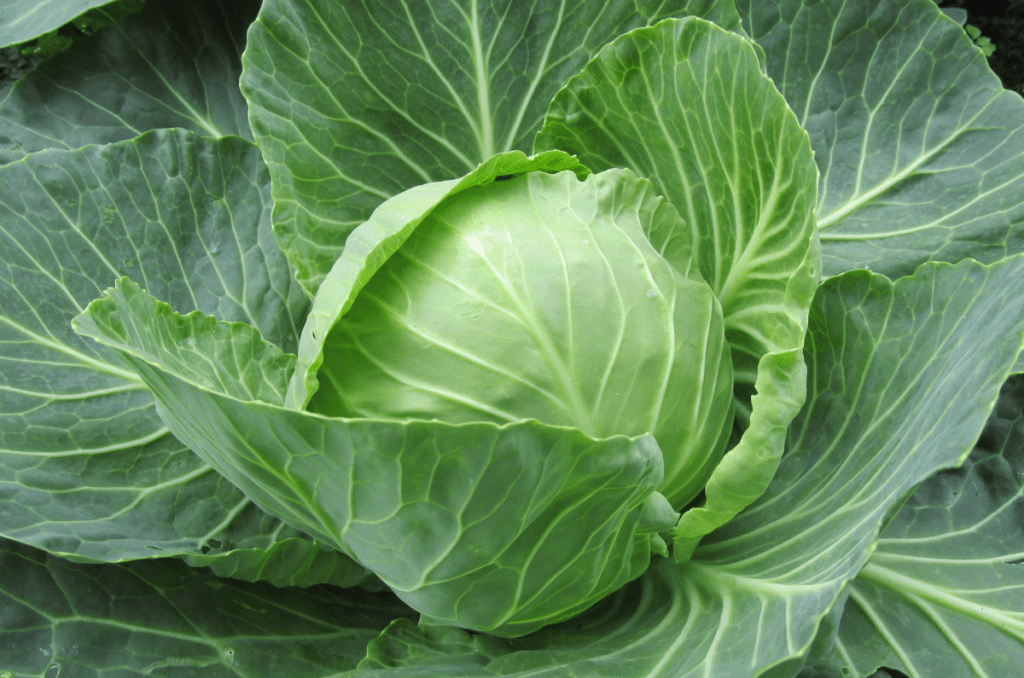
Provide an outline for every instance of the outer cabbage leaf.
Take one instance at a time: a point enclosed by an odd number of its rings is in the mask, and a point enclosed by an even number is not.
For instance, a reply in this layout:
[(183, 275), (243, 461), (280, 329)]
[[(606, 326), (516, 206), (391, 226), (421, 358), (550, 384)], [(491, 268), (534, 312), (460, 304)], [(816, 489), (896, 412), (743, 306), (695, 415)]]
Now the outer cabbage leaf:
[(875, 552), (853, 584), (841, 623), (833, 661), (854, 676), (867, 676), (883, 664), (915, 678), (939, 675), (1012, 676), (1024, 662), (1024, 530), (1020, 517), (1024, 502), (1024, 378), (1017, 376), (1008, 381), (976, 447), (962, 468), (943, 471), (921, 485), (883, 532)]
[(119, 0), (87, 11), (61, 26), (20, 44), (15, 49), (24, 57), (29, 57), (36, 61), (44, 60), (68, 49), (77, 39), (92, 35), (101, 30), (112, 25), (141, 10), (145, 5), (145, 0)]
[(245, 102), (238, 87), (246, 29), (255, 17), (260, 4), (256, 0), (220, 1), (201, 2), (149, 2), (142, 11), (90, 37), (79, 39), (70, 49), (52, 57), (21, 78), (0, 102), (0, 163), (8, 163), (29, 153), (49, 148), (77, 149), (89, 144), (125, 141), (152, 129), (178, 127), (209, 137), (236, 135), (251, 139)]
[[(474, 675), (588, 677), (796, 676), (821, 624), (869, 558), (883, 522), (910, 490), (937, 470), (961, 464), (981, 431), (1024, 335), (1024, 257), (986, 266), (968, 260), (956, 265), (926, 264), (912, 277), (892, 283), (882, 276), (859, 270), (830, 279), (821, 286), (811, 309), (806, 354), (809, 368), (808, 403), (795, 422), (787, 453), (767, 493), (730, 523), (704, 539), (686, 564), (660, 559), (640, 578), (582, 615), (526, 637), (487, 646)], [(396, 666), (386, 676), (446, 675), (433, 632), (411, 633), (409, 624), (399, 620), (371, 645), (366, 666)], [(458, 655), (452, 666), (467, 672), (469, 637), (445, 639)]]
[(528, 421), (507, 425), (329, 418), (272, 404), (281, 395), (291, 356), (261, 340), (255, 329), (242, 323), (221, 323), (198, 312), (181, 317), (124, 278), (75, 320), (78, 331), (118, 350), (153, 391), (170, 430), (268, 512), (346, 552), (377, 575), (408, 604), (439, 622), (510, 636), (520, 635), (575, 614), (644, 572), (649, 563), (652, 534), (669, 529), (676, 514), (658, 511), (665, 500), (654, 491), (663, 477), (661, 454), (651, 436), (593, 439), (576, 430)]
[[(0, 289), (0, 534), (72, 558), (113, 561), (190, 553), (210, 565), (228, 551), (235, 568), (243, 554), (251, 567), (271, 566), (259, 551), (282, 541), (273, 554), (289, 562), (310, 550), (310, 543), (266, 514), (171, 435), (156, 412), (152, 396), (114, 353), (74, 334), (69, 321), (114, 280), (130, 271), (151, 289), (186, 309), (198, 308), (226, 319), (252, 321), (268, 339), (294, 348), (298, 325), (308, 304), (274, 242), (269, 223), (269, 178), (256, 147), (238, 138), (212, 142), (180, 130), (155, 132), (129, 142), (74, 151), (46, 151), (0, 168)], [(346, 565), (339, 560), (330, 580), (342, 584)], [(337, 561), (339, 553), (323, 555)]]
[(88, 11), (111, 3), (111, 0), (4, 0), (3, 11), (0, 15), (0, 47), (22, 43), (54, 30)]
[(9, 540), (0, 539), (0, 607), (4, 618), (0, 630), (0, 674), (20, 678), (47, 676), (121, 676), (128, 678), (151, 676), (246, 676), (250, 678), (325, 677), (352, 668), (364, 657), (366, 644), (395, 619), (416, 614), (392, 596), (320, 586), (304, 590), (226, 580), (192, 569), (175, 559), (96, 565), (73, 563)]
[(1018, 94), (1004, 90), (983, 56), (959, 25), (928, 0), (742, 0), (738, 3), (746, 30), (766, 52), (768, 72), (811, 137), (820, 174), (817, 213), (826, 276), (864, 266), (893, 278), (912, 273), (921, 262), (933, 260), (954, 262), (969, 257), (989, 263), (1024, 249), (1024, 101)]
[(734, 7), (699, 0), (589, 2), (584, 0), (472, 2), (468, 0), (420, 0), (402, 3), (266, 0), (250, 33), (241, 87), (251, 106), (250, 123), (273, 174), (274, 227), (300, 281), (312, 296), (342, 250), (347, 235), (383, 201), (414, 186), (461, 177), (494, 154), (515, 150), (527, 151), (553, 93), (607, 42), (623, 32), (669, 17), (704, 11), (720, 17), (736, 16)]
[[(707, 485), (705, 506), (685, 512), (677, 531), (676, 557), (684, 560), (702, 536), (728, 520), (765, 490), (781, 458), (786, 428), (804, 401), (805, 370), (801, 351), (809, 307), (820, 267), (813, 213), (817, 177), (808, 139), (772, 82), (763, 75), (757, 53), (747, 40), (705, 21), (693, 18), (664, 21), (654, 27), (634, 30), (611, 43), (556, 95), (535, 144), (537, 150), (556, 148), (577, 154), (590, 169), (627, 166), (651, 180), (657, 191), (680, 210), (685, 228), (651, 229), (650, 240), (663, 255), (685, 273), (692, 266), (712, 287), (722, 304), (735, 370), (740, 410), (750, 416), (742, 440), (728, 452)], [(759, 394), (747, 403), (754, 388)]]

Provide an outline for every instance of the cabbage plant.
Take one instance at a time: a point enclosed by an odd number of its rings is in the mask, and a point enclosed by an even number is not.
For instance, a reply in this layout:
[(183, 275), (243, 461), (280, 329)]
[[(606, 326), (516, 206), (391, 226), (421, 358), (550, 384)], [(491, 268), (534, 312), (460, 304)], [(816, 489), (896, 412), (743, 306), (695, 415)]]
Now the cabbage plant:
[(57, 0), (11, 8), (0, 20), (3, 44), (28, 43), (85, 14), (107, 26), (45, 60), (0, 96), (0, 572), (0, 677), (117, 676), (870, 676), (1012, 676), (1024, 659), (1024, 533), (1017, 519), (1024, 494), (1024, 368), (1024, 101), (1003, 88), (963, 29), (928, 0), (678, 0), (659, 2), (425, 0), (397, 3), (279, 0), (131, 5)]

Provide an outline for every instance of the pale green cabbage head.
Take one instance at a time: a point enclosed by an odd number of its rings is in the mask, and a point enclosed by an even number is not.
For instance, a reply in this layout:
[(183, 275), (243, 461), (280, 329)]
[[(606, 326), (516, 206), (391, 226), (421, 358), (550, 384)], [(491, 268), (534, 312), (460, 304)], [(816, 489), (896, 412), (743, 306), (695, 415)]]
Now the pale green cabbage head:
[[(574, 428), (595, 439), (652, 434), (664, 459), (665, 476), (658, 488), (678, 509), (697, 496), (722, 454), (733, 420), (732, 370), (721, 307), (709, 286), (682, 260), (687, 275), (667, 261), (648, 241), (650, 230), (681, 232), (685, 227), (676, 210), (653, 193), (650, 183), (625, 170), (612, 170), (580, 180), (571, 170), (556, 174), (534, 172), (470, 188), (441, 200), (355, 294), (354, 300), (322, 340), (322, 362), (316, 372), (318, 388), (308, 401), (308, 409), (328, 416), (436, 420), (453, 423), (490, 422), (501, 424), (527, 420)], [(317, 294), (335, 300), (349, 270), (343, 261), (327, 278)], [(361, 228), (374, 233), (382, 213)]]

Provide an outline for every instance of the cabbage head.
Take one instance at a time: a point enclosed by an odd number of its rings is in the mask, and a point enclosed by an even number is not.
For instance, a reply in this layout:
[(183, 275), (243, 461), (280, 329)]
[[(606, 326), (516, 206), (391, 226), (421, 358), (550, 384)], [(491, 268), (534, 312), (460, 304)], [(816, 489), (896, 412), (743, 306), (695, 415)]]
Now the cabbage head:
[(628, 41), (598, 58), (553, 100), (532, 157), (518, 150), (494, 154), (459, 179), (423, 183), (389, 197), (350, 233), (326, 271), (304, 250), (323, 235), (310, 230), (298, 245), (279, 224), (274, 233), (313, 302), (292, 356), (247, 324), (221, 322), (197, 312), (181, 316), (125, 277), (76, 319), (76, 330), (117, 349), (154, 395), (169, 430), (265, 511), (351, 562), (352, 580), (386, 585), (429, 622), (514, 638), (575, 615), (644, 573), (654, 557), (686, 562), (702, 537), (726, 522), (764, 493), (781, 460), (786, 430), (803, 403), (807, 381), (802, 349), (810, 303), (822, 264), (813, 219), (817, 175), (807, 137), (771, 82), (763, 76), (750, 43), (704, 22), (686, 20), (646, 34), (676, 51), (706, 43), (742, 65), (751, 110), (736, 126), (694, 127), (677, 178), (707, 195), (696, 200), (645, 167), (603, 167), (601, 156), (588, 160), (576, 134), (614, 155), (617, 146), (575, 110), (572, 97), (594, 88), (587, 79), (636, 45)]
[[(677, 269), (649, 243), (648, 233), (684, 231), (685, 226), (675, 209), (653, 193), (650, 183), (624, 170), (611, 170), (580, 180), (571, 170), (555, 174), (532, 172), (460, 191), (439, 201), (418, 223), (369, 261), (342, 257), (319, 289), (315, 307), (325, 315), (305, 337), (299, 355), (317, 368), (295, 373), (294, 404), (330, 417), (511, 423), (527, 420), (576, 429), (594, 439), (652, 435), (660, 451), (665, 473), (657, 489), (676, 507), (685, 506), (701, 489), (724, 451), (733, 419), (732, 370), (721, 307), (710, 287), (682, 260)], [(349, 238), (378, 238), (393, 206), (388, 202)]]

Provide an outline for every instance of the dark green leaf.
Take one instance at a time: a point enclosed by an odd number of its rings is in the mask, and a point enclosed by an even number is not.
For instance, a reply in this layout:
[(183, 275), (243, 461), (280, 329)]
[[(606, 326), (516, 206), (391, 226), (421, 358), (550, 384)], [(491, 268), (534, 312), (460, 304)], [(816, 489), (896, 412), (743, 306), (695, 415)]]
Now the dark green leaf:
[(999, 401), (973, 453), (961, 468), (943, 471), (922, 484), (883, 533), (874, 554), (853, 584), (840, 632), (836, 658), (857, 676), (865, 676), (881, 665), (895, 668), (914, 678), (926, 678), (934, 675), (995, 677), (1013, 676), (1024, 663), (1024, 422), (1024, 377), (1016, 376), (1004, 385)]
[[(905, 494), (937, 469), (959, 464), (977, 438), (1024, 335), (1024, 256), (989, 266), (973, 263), (926, 265), (914, 276), (892, 283), (883, 277), (858, 270), (823, 283), (812, 307), (807, 354), (810, 373), (808, 405), (794, 424), (788, 452), (768, 492), (745, 512), (703, 541), (690, 561), (679, 567), (669, 560), (656, 560), (645, 575), (580, 616), (511, 642), (510, 651), (488, 662), (484, 668), (498, 675), (572, 677), (796, 676), (821, 624), (867, 559), (885, 515)], [(436, 661), (427, 645), (416, 650), (402, 646), (391, 658), (406, 657), (409, 663)]]
[(228, 320), (254, 322), (268, 339), (293, 348), (307, 303), (274, 242), (269, 223), (269, 178), (256, 147), (238, 138), (210, 142), (180, 130), (151, 133), (131, 142), (72, 151), (45, 151), (0, 169), (0, 328), (0, 534), (64, 555), (93, 560), (116, 560), (265, 547), (296, 534), (259, 511), (252, 502), (171, 436), (156, 412), (151, 394), (115, 354), (71, 331), (71, 319), (118, 277), (128, 275), (187, 310), (198, 308)]
[(414, 614), (394, 596), (321, 586), (311, 589), (279, 589), (266, 584), (250, 584), (221, 579), (193, 569), (174, 559), (115, 565), (76, 564), (11, 541), (0, 540), (0, 675), (16, 678), (66, 677), (137, 678), (160, 676), (171, 678), (321, 678), (352, 668), (364, 657), (366, 644), (395, 618)]
[(811, 138), (820, 173), (817, 215), (826, 275), (866, 267), (894, 278), (912, 273), (920, 263), (931, 260), (954, 262), (969, 257), (989, 263), (1024, 250), (1024, 99), (1004, 89), (968, 36), (930, 0), (742, 0), (738, 3), (747, 31), (766, 52), (768, 71)]
[(90, 37), (77, 40), (69, 50), (51, 58), (21, 79), (0, 103), (0, 163), (8, 163), (29, 153), (48, 148), (76, 149), (91, 144), (127, 140), (152, 129), (180, 127), (208, 137), (236, 135), (251, 139), (245, 102), (238, 87), (246, 30), (260, 7), (258, 0), (210, 0), (198, 2), (149, 2), (143, 11)]

